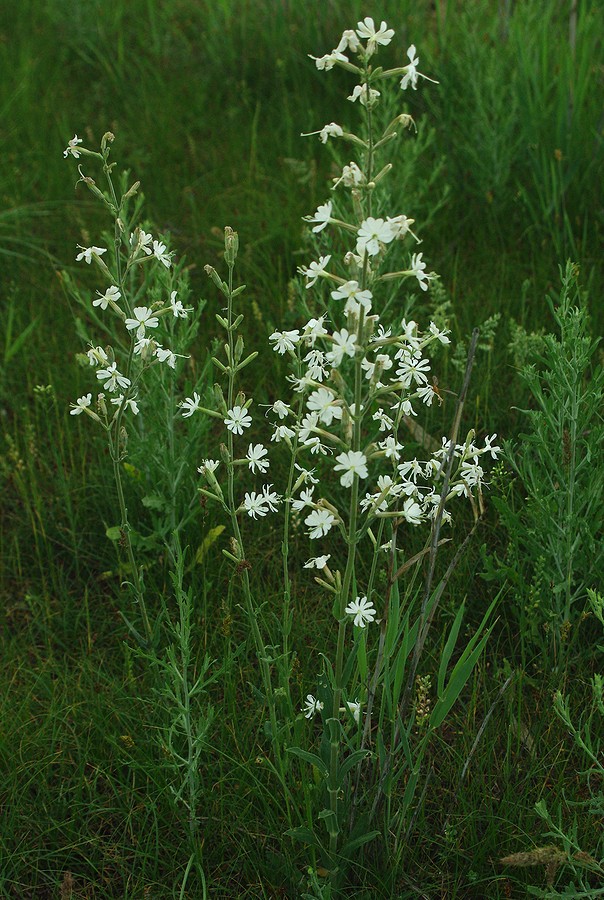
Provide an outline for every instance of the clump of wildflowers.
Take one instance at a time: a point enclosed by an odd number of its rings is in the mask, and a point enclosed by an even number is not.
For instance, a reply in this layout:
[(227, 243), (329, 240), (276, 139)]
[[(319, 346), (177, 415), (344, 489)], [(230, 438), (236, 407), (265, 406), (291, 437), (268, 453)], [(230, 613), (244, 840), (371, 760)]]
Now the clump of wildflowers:
[[(496, 459), (500, 451), (493, 434), (482, 446), (470, 430), (465, 440), (444, 437), (419, 458), (411, 447), (413, 431), (409, 424), (423, 409), (444, 401), (432, 372), (431, 353), (439, 345), (449, 345), (448, 331), (429, 321), (427, 328), (384, 309), (384, 287), (427, 292), (437, 277), (419, 251), (413, 209), (388, 209), (389, 147), (413, 122), (406, 112), (380, 128), (375, 111), (392, 78), (400, 90), (417, 89), (420, 79), (433, 81), (420, 72), (416, 45), (408, 46), (406, 64), (387, 70), (373, 64), (376, 54), (393, 40), (395, 30), (368, 17), (345, 32), (332, 52), (312, 58), (321, 72), (342, 67), (359, 79), (348, 98), (361, 112), (363, 123), (357, 135), (332, 122), (306, 134), (318, 136), (321, 144), (346, 142), (346, 161), (334, 181), (331, 196), (305, 219), (317, 248), (313, 260), (299, 267), (304, 305), (312, 311), (310, 319), (273, 330), (268, 339), (273, 351), (290, 362), (290, 397), (275, 397), (266, 414), (273, 430), (269, 441), (238, 446), (245, 429), (252, 426), (251, 400), (235, 390), (235, 377), (254, 355), (243, 359), (243, 340), (233, 338), (243, 316), (234, 317), (232, 302), (241, 289), (232, 289), (233, 254), (229, 260), (229, 230), (225, 243), (229, 275), (228, 286), (212, 268), (208, 272), (228, 302), (226, 316), (216, 316), (227, 334), (226, 358), (213, 360), (228, 380), (227, 397), (217, 388), (217, 411), (228, 433), (222, 452), (227, 468), (227, 485), (220, 488), (202, 465), (207, 484), (200, 489), (230, 513), (238, 552), (227, 556), (240, 567), (244, 552), (239, 522), (243, 514), (256, 520), (282, 508), (284, 519), (282, 652), (276, 661), (282, 695), (291, 697), (290, 678), (291, 588), (289, 578), (289, 535), (292, 512), (301, 516), (312, 555), (303, 568), (316, 571), (315, 580), (332, 598), (337, 635), (335, 654), (319, 677), (318, 698), (309, 692), (300, 712), (309, 720), (320, 714), (325, 721), (324, 756), (314, 764), (325, 776), (329, 807), (321, 812), (329, 834), (328, 858), (335, 873), (344, 817), (345, 775), (366, 758), (365, 742), (371, 729), (371, 707), (382, 680), (385, 654), (394, 652), (395, 638), (386, 643), (386, 625), (398, 636), (405, 626), (391, 605), (396, 579), (421, 556), (405, 561), (406, 532), (424, 526), (437, 537), (441, 524), (452, 522), (451, 502), (458, 496), (469, 500), (478, 516), (485, 482), (484, 455)], [(268, 485), (256, 485), (237, 501), (234, 479), (236, 465), (258, 477), (269, 468), (269, 445), (286, 445), (291, 460), (287, 484), (280, 486), (281, 497)], [(399, 735), (398, 704), (405, 700), (401, 681), (395, 694), (388, 693), (389, 714), (393, 723), (390, 753), (395, 751)], [(278, 726), (264, 646), (255, 633), (257, 648), (264, 662), (263, 681), (271, 711), (271, 731), (274, 740)], [(379, 591), (376, 573), (387, 556), (391, 573), (387, 595)], [(424, 608), (416, 629), (419, 653), (427, 621)], [(182, 403), (183, 415), (191, 415), (197, 407), (189, 398)], [(359, 565), (364, 544), (373, 560), (368, 567)], [(247, 595), (251, 621), (258, 628), (253, 598)], [(357, 725), (356, 745), (341, 729)], [(288, 750), (308, 761), (312, 754), (289, 745)], [(375, 667), (369, 691), (368, 658)]]

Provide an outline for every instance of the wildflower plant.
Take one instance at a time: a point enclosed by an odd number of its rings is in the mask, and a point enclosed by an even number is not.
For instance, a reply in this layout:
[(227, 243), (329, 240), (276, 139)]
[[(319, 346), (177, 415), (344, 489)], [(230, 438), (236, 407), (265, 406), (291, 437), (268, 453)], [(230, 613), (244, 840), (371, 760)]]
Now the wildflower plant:
[[(126, 552), (125, 581), (133, 602), (134, 614), (119, 612), (137, 643), (137, 655), (150, 663), (164, 738), (162, 745), (174, 809), (187, 817), (185, 826), (190, 852), (181, 887), (181, 896), (191, 872), (195, 871), (202, 886), (206, 886), (202, 863), (198, 808), (203, 787), (200, 775), (200, 762), (212, 721), (212, 708), (204, 701), (209, 683), (220, 673), (206, 654), (199, 666), (192, 636), (193, 591), (184, 588), (184, 556), (180, 536), (197, 511), (191, 488), (183, 490), (191, 476), (175, 425), (179, 412), (176, 406), (177, 379), (182, 379), (187, 350), (197, 331), (203, 304), (194, 309), (187, 305), (188, 281), (182, 263), (176, 263), (166, 238), (154, 237), (141, 218), (140, 182), (127, 186), (128, 172), (117, 181), (109, 157), (114, 135), (106, 132), (101, 141), (100, 152), (86, 149), (77, 135), (68, 143), (63, 155), (99, 164), (105, 179), (105, 191), (78, 165), (80, 178), (110, 214), (114, 228), (102, 245), (77, 246), (76, 262), (94, 269), (100, 285), (92, 296), (65, 272), (61, 276), (70, 295), (85, 309), (85, 319), (78, 319), (78, 330), (89, 346), (79, 359), (94, 378), (94, 387), (71, 403), (70, 415), (92, 419), (105, 435), (112, 463), (119, 509), (119, 525), (107, 527), (107, 535)], [(146, 601), (143, 554), (167, 550), (178, 611), (176, 616), (163, 594), (153, 608)], [(146, 489), (141, 504), (154, 514), (153, 530), (146, 535), (132, 525), (127, 510), (125, 476)], [(187, 444), (194, 447), (205, 428), (201, 421), (195, 435), (186, 435)], [(103, 336), (103, 344), (89, 336), (91, 322)]]
[[(463, 617), (462, 603), (447, 636), (436, 677), (436, 698), (427, 696), (432, 683), (427, 672), (421, 710), (413, 707), (421, 652), (449, 576), (463, 545), (440, 580), (433, 583), (441, 526), (452, 522), (451, 502), (458, 497), (468, 499), (478, 520), (483, 509), (484, 459), (496, 459), (500, 451), (494, 434), (479, 446), (472, 431), (459, 440), (461, 414), (478, 335), (474, 336), (452, 431), (419, 459), (411, 450), (414, 421), (423, 408), (444, 401), (431, 374), (431, 350), (451, 343), (447, 331), (432, 322), (424, 330), (413, 320), (397, 316), (396, 303), (381, 301), (414, 288), (426, 293), (437, 276), (427, 268), (411, 209), (388, 210), (389, 149), (414, 122), (403, 112), (378, 131), (374, 111), (393, 79), (398, 90), (416, 90), (422, 78), (416, 47), (410, 46), (402, 66), (386, 70), (375, 64), (377, 51), (391, 42), (395, 31), (368, 18), (344, 33), (333, 52), (313, 59), (318, 70), (345, 69), (359, 80), (348, 99), (361, 113), (359, 133), (348, 132), (335, 121), (309, 133), (324, 143), (345, 144), (347, 154), (328, 197), (306, 220), (316, 241), (316, 258), (301, 266), (300, 305), (310, 316), (293, 328), (275, 329), (268, 338), (275, 354), (289, 361), (288, 396), (275, 398), (269, 407), (270, 437), (257, 444), (258, 413), (239, 385), (239, 376), (257, 354), (247, 352), (239, 330), (244, 317), (233, 308), (245, 286), (234, 287), (233, 275), (239, 239), (230, 228), (224, 233), (228, 282), (212, 267), (205, 267), (227, 303), (217, 319), (225, 334), (224, 351), (213, 360), (226, 385), (215, 385), (215, 407), (202, 409), (197, 394), (182, 401), (183, 417), (200, 411), (222, 420), (225, 438), (215, 459), (201, 462), (202, 494), (230, 516), (233, 539), (226, 554), (242, 583), (246, 609), (260, 665), (276, 772), (286, 793), (290, 822), (303, 819), (286, 833), (307, 844), (329, 872), (331, 887), (337, 890), (353, 853), (381, 833), (400, 850), (429, 738), (443, 722), (468, 679), (488, 637), (491, 606), (476, 633), (451, 663)], [(334, 655), (323, 655), (320, 673), (300, 706), (295, 700), (290, 676), (295, 654), (291, 641), (294, 606), (290, 556), (293, 514), (305, 524), (306, 568), (332, 605)], [(267, 617), (253, 593), (243, 523), (281, 512), (283, 517), (281, 626), (278, 642), (264, 633)], [(320, 781), (320, 794), (306, 790), (306, 802), (294, 813), (288, 778), (293, 756)], [(289, 452), (288, 482), (276, 486), (270, 475), (272, 443)], [(429, 563), (424, 589), (400, 587), (403, 573), (414, 573), (422, 559)], [(410, 554), (408, 534), (419, 527), (428, 532), (422, 552)], [(390, 805), (400, 780), (406, 781), (402, 802)], [(239, 487), (238, 472), (252, 475), (253, 487)], [(423, 720), (420, 736), (413, 731), (418, 717)], [(390, 258), (405, 260), (391, 270)]]

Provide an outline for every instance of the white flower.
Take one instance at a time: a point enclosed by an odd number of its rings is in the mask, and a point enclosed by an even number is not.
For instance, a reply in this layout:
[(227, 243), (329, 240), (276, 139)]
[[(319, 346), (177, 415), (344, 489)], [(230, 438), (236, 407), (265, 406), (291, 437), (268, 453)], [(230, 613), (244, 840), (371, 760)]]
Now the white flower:
[(312, 487), (302, 490), (298, 499), (292, 499), (291, 502), (292, 510), (299, 511), (307, 507), (312, 507), (314, 503), (313, 499), (314, 487), (313, 485)]
[(200, 395), (195, 391), (192, 398), (187, 398), (182, 402), (180, 403), (180, 407), (183, 411), (183, 417), (189, 417), (193, 415), (199, 408), (200, 400), (201, 400)]
[(432, 334), (443, 344), (445, 345), (450, 343), (450, 339), (446, 336), (449, 332), (446, 330), (440, 331), (437, 327), (434, 322), (430, 322), (429, 329)]
[(430, 407), (434, 399), (438, 395), (435, 391), (432, 385), (428, 384), (417, 388), (417, 395), (422, 401), (426, 406)]
[(331, 123), (324, 126), (320, 131), (300, 135), (303, 136), (310, 136), (318, 134), (320, 141), (324, 144), (326, 144), (329, 137), (339, 137), (343, 136), (343, 129), (337, 123)]
[(427, 375), (430, 371), (429, 361), (421, 356), (421, 351), (416, 351), (409, 353), (405, 350), (397, 370), (397, 376), (405, 388), (409, 388), (413, 381), (418, 385), (424, 385), (428, 383)]
[(153, 238), (151, 233), (147, 233), (140, 228), (130, 234), (130, 243), (133, 245), (135, 254), (141, 249), (148, 257), (153, 252), (151, 246), (153, 242)]
[(332, 348), (325, 356), (335, 369), (340, 365), (345, 355), (353, 357), (355, 353), (356, 338), (356, 334), (349, 334), (347, 328), (333, 334), (333, 344)]
[(394, 239), (395, 235), (394, 231), (389, 223), (380, 218), (369, 217), (363, 221), (357, 232), (358, 238), (356, 248), (359, 255), (366, 253), (370, 256), (374, 256), (378, 254), (380, 250), (380, 243), (384, 244), (389, 243)]
[(106, 379), (104, 386), (105, 390), (115, 391), (118, 385), (124, 389), (128, 387), (131, 383), (129, 379), (118, 372), (116, 362), (114, 362), (105, 369), (99, 369), (96, 373), (98, 379), (102, 381)]
[(395, 239), (404, 237), (410, 230), (410, 226), (414, 223), (415, 219), (410, 219), (403, 215), (399, 215), (395, 217), (387, 217), (387, 223), (391, 228), (394, 235)]
[(287, 351), (293, 351), (295, 346), (300, 341), (300, 332), (296, 328), (296, 330), (280, 332), (276, 331), (268, 337), (270, 341), (275, 343), (274, 350), (282, 355)]
[(502, 451), (500, 446), (493, 446), (493, 442), (497, 436), (495, 432), (492, 436), (485, 436), (485, 442), (484, 453), (489, 452), (492, 459), (496, 460), (498, 456)]
[(188, 314), (181, 301), (176, 299), (177, 295), (177, 291), (172, 291), (170, 298), (170, 303), (173, 314), (176, 317), (187, 318)]
[(76, 246), (82, 250), (76, 257), (76, 261), (84, 260), (87, 264), (91, 264), (93, 255), (99, 257), (103, 254), (107, 252), (107, 248), (102, 248), (94, 246), (88, 248), (84, 248), (79, 245)]
[(92, 400), (92, 395), (93, 394), (89, 393), (85, 395), (77, 399), (77, 400), (70, 412), (71, 415), (79, 415), (84, 412), (86, 408), (90, 407)]
[(310, 483), (315, 485), (319, 483), (319, 479), (314, 476), (315, 469), (306, 469), (295, 463), (293, 467), (301, 473), (298, 479), (298, 483)]
[(254, 474), (257, 470), (264, 474), (268, 469), (270, 464), (268, 459), (263, 458), (267, 456), (268, 452), (262, 444), (256, 444), (255, 446), (250, 443), (246, 457), (249, 468)]
[(424, 291), (428, 291), (428, 284), (430, 277), (429, 275), (425, 273), (426, 264), (422, 260), (422, 253), (412, 255), (410, 271), (408, 272), (417, 278), (420, 288)]
[[(139, 408), (135, 397), (130, 397), (126, 402), (126, 407), (130, 408), (134, 415), (139, 415)], [(111, 403), (117, 406), (121, 406), (124, 399), (124, 395), (120, 393), (119, 397), (111, 398)]]
[(161, 362), (166, 362), (171, 368), (175, 369), (175, 363), (177, 355), (173, 351), (157, 346), (155, 353), (157, 359)]
[(73, 138), (68, 142), (67, 148), (63, 151), (64, 158), (71, 154), (74, 158), (78, 159), (81, 155), (81, 151), (78, 149), (77, 145), (82, 143), (82, 139), (75, 134)]
[(337, 179), (334, 179), (334, 184), (332, 190), (336, 188), (341, 183), (343, 183), (345, 187), (355, 187), (366, 181), (365, 176), (355, 161), (351, 161), (349, 165), (344, 165), (341, 176)]
[(313, 216), (307, 216), (303, 219), (308, 222), (316, 222), (317, 224), (312, 229), (313, 233), (318, 233), (324, 229), (330, 220), (332, 212), (332, 201), (328, 201), (324, 204), (319, 206)]
[(106, 310), (110, 302), (115, 303), (121, 298), (121, 292), (117, 286), (111, 286), (106, 290), (105, 294), (101, 294), (98, 291), (99, 297), (91, 302), (94, 307), (100, 306), (101, 310)]
[(304, 713), (306, 718), (309, 719), (313, 718), (316, 713), (322, 711), (324, 706), (323, 702), (319, 701), (312, 695), (308, 693), (304, 706), (301, 711)]
[(361, 628), (365, 628), (367, 624), (373, 622), (376, 616), (376, 611), (371, 601), (370, 602), (365, 595), (364, 597), (358, 597), (345, 608), (344, 612), (354, 618), (354, 625)]
[(264, 496), (255, 492), (245, 494), (243, 506), (249, 516), (255, 519), (259, 516), (261, 517), (266, 516), (268, 510)]
[(170, 268), (171, 264), (171, 253), (167, 252), (166, 245), (156, 240), (153, 240), (153, 254), (166, 268)]
[(327, 330), (323, 326), (325, 316), (321, 316), (317, 319), (311, 318), (304, 327), (302, 335), (302, 338), (309, 346), (314, 347), (317, 338), (322, 337), (327, 334)]
[(327, 566), (327, 562), (331, 557), (330, 553), (329, 554), (310, 559), (304, 564), (304, 568), (310, 569), (315, 568), (319, 570), (323, 569)]
[(379, 428), (380, 432), (392, 430), (393, 426), (393, 419), (385, 413), (382, 409), (379, 409), (373, 414), (372, 419), (375, 421), (379, 422)]
[(406, 68), (405, 74), (401, 80), (400, 85), (401, 89), (406, 89), (410, 83), (414, 91), (417, 87), (418, 76), (422, 73), (417, 72), (417, 67), (419, 63), (419, 59), (416, 55), (416, 48), (413, 44), (408, 48), (407, 55), (410, 61)]
[(345, 312), (358, 312), (361, 305), (367, 314), (371, 309), (372, 292), (366, 289), (361, 291), (359, 284), (356, 280), (349, 280), (331, 292), (332, 299), (346, 299)]
[(134, 318), (125, 318), (125, 325), (128, 330), (132, 330), (137, 329), (136, 336), (139, 340), (144, 337), (146, 328), (153, 328), (157, 327), (159, 323), (159, 319), (155, 316), (150, 308), (145, 307), (137, 307), (133, 309), (133, 314)]
[(205, 476), (209, 473), (214, 473), (217, 469), (219, 465), (219, 461), (211, 459), (204, 459), (201, 465), (196, 469), (201, 475)]
[(356, 54), (360, 46), (360, 42), (354, 30), (348, 29), (343, 32), (343, 33), (337, 47), (337, 51), (342, 51), (347, 49)]
[(86, 355), (88, 356), (90, 364), (91, 365), (107, 364), (109, 361), (107, 354), (103, 348), (99, 346), (88, 350)]
[(404, 518), (412, 525), (418, 525), (421, 523), (423, 514), (420, 505), (411, 496), (404, 502), (402, 513)]
[(380, 97), (380, 92), (371, 88), (367, 89), (367, 84), (364, 84), (355, 86), (351, 95), (346, 98), (354, 103), (358, 98), (362, 106), (369, 107), (374, 105), (376, 100)]
[(388, 29), (386, 22), (382, 20), (379, 30), (375, 27), (373, 18), (367, 16), (362, 22), (358, 22), (356, 32), (360, 39), (367, 39), (367, 55), (372, 55), (379, 45), (385, 46), (390, 43), (395, 33), (393, 29)]
[(283, 499), (276, 492), (272, 490), (272, 484), (263, 486), (263, 496), (264, 500), (268, 506), (271, 511), (277, 511), (277, 504)]
[(334, 471), (342, 471), (343, 473), (340, 478), (341, 485), (345, 487), (352, 487), (354, 476), (356, 475), (360, 478), (364, 478), (368, 477), (367, 462), (366, 456), (360, 451), (349, 451), (339, 455), (336, 459), (337, 464), (334, 468)]
[(395, 438), (392, 435), (388, 436), (382, 441), (378, 443), (379, 448), (385, 452), (386, 458), (397, 460), (401, 457), (399, 451), (403, 449), (403, 445), (397, 442)]
[(308, 536), (312, 539), (318, 539), (326, 535), (331, 529), (335, 523), (335, 518), (329, 510), (323, 509), (315, 509), (305, 518), (305, 523), (310, 529)]
[(347, 701), (346, 704), (350, 713), (353, 717), (356, 724), (358, 724), (360, 719), (360, 708), (361, 704), (357, 701)]
[(341, 406), (337, 405), (337, 401), (332, 392), (325, 388), (320, 388), (312, 393), (308, 398), (307, 402), (307, 406), (310, 411), (316, 411), (321, 422), (328, 426), (332, 423), (333, 419), (341, 420), (342, 416), (342, 410)]
[(312, 350), (303, 358), (308, 367), (307, 376), (311, 381), (317, 381), (322, 382), (327, 375), (328, 371), (325, 366), (326, 360), (325, 352), (318, 350)]
[(252, 417), (248, 413), (247, 408), (237, 405), (227, 411), (227, 416), (223, 421), (229, 431), (239, 435), (243, 434), (243, 429), (249, 427), (252, 421)]
[(307, 289), (313, 286), (321, 275), (322, 276), (331, 258), (331, 254), (324, 257), (320, 257), (318, 262), (311, 262), (308, 267), (299, 267), (297, 271), (308, 279), (306, 286)]
[(271, 438), (271, 442), (280, 442), (288, 437), (290, 439), (295, 436), (295, 431), (291, 428), (285, 425), (275, 425)]

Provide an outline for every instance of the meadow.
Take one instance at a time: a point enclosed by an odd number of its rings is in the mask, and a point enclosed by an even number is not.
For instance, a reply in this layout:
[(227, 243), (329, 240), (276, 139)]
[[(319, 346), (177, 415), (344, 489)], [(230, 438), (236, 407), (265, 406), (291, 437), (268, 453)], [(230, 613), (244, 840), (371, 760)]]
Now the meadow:
[[(396, 0), (368, 7), (355, 0), (78, 0), (5, 0), (0, 13), (0, 425), (0, 676), (0, 897), (13, 898), (495, 898), (604, 896), (603, 786), (604, 466), (603, 268), (604, 206), (604, 22), (596, 0)], [(319, 62), (345, 34), (342, 59)], [(103, 370), (106, 396), (90, 400)], [(429, 484), (417, 491), (415, 458)]]

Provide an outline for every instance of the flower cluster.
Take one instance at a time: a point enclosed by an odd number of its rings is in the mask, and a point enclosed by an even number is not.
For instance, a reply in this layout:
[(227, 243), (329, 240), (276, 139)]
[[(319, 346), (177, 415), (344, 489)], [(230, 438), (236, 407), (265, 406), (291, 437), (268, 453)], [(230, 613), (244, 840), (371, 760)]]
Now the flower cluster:
[[(130, 351), (125, 362), (125, 371), (120, 371), (112, 347), (91, 346), (86, 354), (90, 364), (96, 368), (96, 376), (104, 390), (114, 395), (109, 402), (116, 407), (113, 417), (109, 419), (104, 393), (98, 394), (94, 411), (91, 392), (85, 395), (72, 404), (71, 415), (85, 413), (107, 427), (127, 411), (137, 416), (139, 409), (135, 392), (142, 370), (150, 365), (164, 363), (174, 370), (179, 355), (158, 341), (157, 335), (162, 317), (187, 318), (190, 311), (184, 307), (175, 290), (170, 291), (169, 300), (153, 302), (150, 306), (132, 304), (124, 285), (131, 281), (128, 277), (132, 270), (148, 263), (160, 264), (167, 272), (172, 266), (172, 256), (165, 243), (139, 227), (133, 227), (131, 231), (125, 233), (113, 259), (107, 259), (108, 248), (94, 245), (87, 247), (79, 245), (76, 261), (96, 265), (107, 285), (92, 301), (92, 307), (102, 312), (110, 311), (120, 322), (130, 343)], [(108, 133), (103, 137), (100, 153), (81, 147), (82, 139), (75, 135), (69, 142), (63, 155), (79, 159), (82, 154), (100, 159), (109, 178), (110, 168), (107, 163), (112, 135)], [(111, 210), (115, 215), (126, 207), (128, 199), (136, 193), (139, 184), (135, 184), (121, 199), (118, 209), (112, 205)], [(81, 175), (81, 181), (90, 187), (106, 204), (111, 205), (95, 186), (94, 180)]]

